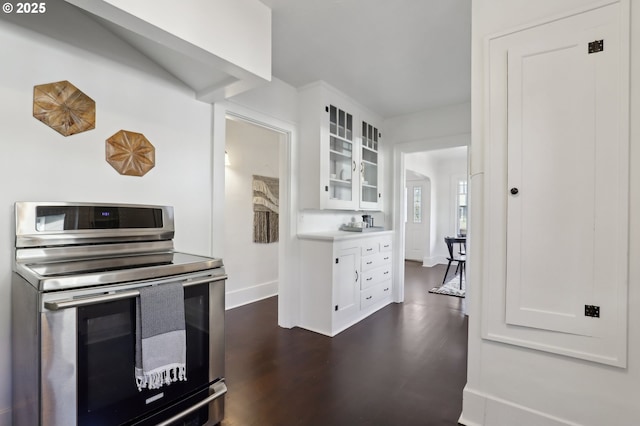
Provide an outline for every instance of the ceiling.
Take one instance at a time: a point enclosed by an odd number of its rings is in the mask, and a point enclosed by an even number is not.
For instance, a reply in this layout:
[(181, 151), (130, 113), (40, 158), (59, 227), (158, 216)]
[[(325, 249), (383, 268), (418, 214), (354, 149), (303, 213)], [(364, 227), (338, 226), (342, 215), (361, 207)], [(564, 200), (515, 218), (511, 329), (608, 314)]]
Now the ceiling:
[(471, 0), (260, 0), (272, 9), (272, 66), (273, 76), (295, 87), (300, 87), (318, 80), (323, 80), (385, 118), (399, 116), (440, 106), (462, 103), (470, 101)]

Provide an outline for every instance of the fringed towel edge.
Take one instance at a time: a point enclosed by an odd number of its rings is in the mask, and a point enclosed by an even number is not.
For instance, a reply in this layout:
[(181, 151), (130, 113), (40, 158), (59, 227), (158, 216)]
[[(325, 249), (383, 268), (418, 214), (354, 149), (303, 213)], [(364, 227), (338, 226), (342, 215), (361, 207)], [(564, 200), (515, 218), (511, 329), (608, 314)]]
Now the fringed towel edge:
[(171, 364), (145, 372), (140, 368), (136, 367), (135, 372), (136, 382), (139, 392), (144, 388), (153, 389), (158, 389), (164, 385), (168, 385), (174, 382), (187, 380), (186, 375), (186, 368), (185, 364), (175, 363), (177, 364)]

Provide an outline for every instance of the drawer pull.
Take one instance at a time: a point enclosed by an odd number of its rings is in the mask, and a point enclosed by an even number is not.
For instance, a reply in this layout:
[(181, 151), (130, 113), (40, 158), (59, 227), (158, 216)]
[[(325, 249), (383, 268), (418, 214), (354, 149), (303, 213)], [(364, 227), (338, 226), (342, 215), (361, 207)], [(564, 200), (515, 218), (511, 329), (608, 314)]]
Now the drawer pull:
[(389, 260), (389, 259), (388, 255), (387, 257), (384, 257), (384, 260)]
[(388, 244), (383, 246), (385, 248), (387, 248), (391, 246)]
[(366, 281), (370, 281), (374, 278), (370, 277), (366, 279)]
[(382, 291), (386, 291), (385, 292), (390, 290), (388, 289), (390, 288), (386, 288)]
[(366, 251), (371, 251), (374, 249), (372, 248), (367, 248)]
[(366, 300), (368, 300), (372, 299), (372, 296), (368, 296), (367, 298), (366, 296)]
[(384, 274), (385, 275), (389, 274), (389, 271), (385, 271)]
[(373, 261), (370, 261), (366, 262), (367, 265), (369, 265), (373, 263)]

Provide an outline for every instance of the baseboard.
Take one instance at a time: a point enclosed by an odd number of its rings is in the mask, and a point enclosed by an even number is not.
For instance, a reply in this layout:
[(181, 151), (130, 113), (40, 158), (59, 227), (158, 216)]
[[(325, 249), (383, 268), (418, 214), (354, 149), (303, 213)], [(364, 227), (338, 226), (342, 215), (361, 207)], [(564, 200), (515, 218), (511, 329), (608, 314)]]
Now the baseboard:
[(547, 426), (579, 426), (579, 424), (563, 419), (484, 393), (465, 387), (463, 394), (463, 411), (458, 421), (461, 424), (465, 426), (501, 426), (524, 425)]
[(438, 256), (434, 257), (424, 257), (422, 261), (423, 261), (423, 267), (431, 267), (435, 266), (439, 264), (446, 264), (448, 263), (446, 259), (446, 258)]
[(237, 290), (228, 292), (226, 293), (225, 308), (227, 310), (262, 300), (274, 296), (278, 294), (278, 280), (267, 282)]

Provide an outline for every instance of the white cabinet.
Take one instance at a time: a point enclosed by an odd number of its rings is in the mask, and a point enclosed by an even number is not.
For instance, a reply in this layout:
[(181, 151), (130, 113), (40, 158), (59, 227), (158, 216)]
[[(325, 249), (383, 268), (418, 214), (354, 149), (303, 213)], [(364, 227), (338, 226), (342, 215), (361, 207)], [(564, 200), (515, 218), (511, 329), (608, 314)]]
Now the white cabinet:
[(381, 119), (322, 82), (300, 89), (300, 111), (301, 115), (300, 144), (301, 174), (300, 199), (302, 208), (352, 210), (380, 210), (382, 195), (380, 185), (382, 173), (379, 151), (381, 144), (381, 133), (377, 124)]
[(364, 309), (390, 298), (392, 286), (391, 236), (383, 236), (385, 237), (371, 238), (362, 240), (361, 249), (361, 264), (362, 278), (360, 284), (360, 308)]
[[(334, 105), (326, 105), (325, 110), (328, 114), (329, 121), (328, 150), (329, 159), (328, 166), (328, 192), (326, 189), (326, 206), (330, 208), (348, 208), (353, 204), (357, 190), (357, 153), (354, 147), (353, 116), (352, 114)], [(323, 156), (324, 146), (319, 154)]]
[(383, 233), (344, 236), (343, 233), (298, 235), (300, 239), (302, 276), (301, 287), (301, 327), (329, 336), (333, 336), (392, 302), (392, 265), (391, 261), (392, 239), (391, 230)]
[(360, 141), (360, 171), (359, 206), (363, 209), (378, 209), (381, 196), (380, 182), (381, 174), (380, 175), (379, 151), (381, 139), (381, 133), (377, 126), (370, 123), (368, 118), (364, 117), (360, 119), (361, 126)]
[(342, 324), (350, 318), (359, 310), (360, 298), (359, 284), (361, 276), (359, 271), (360, 261), (360, 249), (357, 247), (347, 247), (337, 249), (333, 271), (333, 315), (336, 324)]

